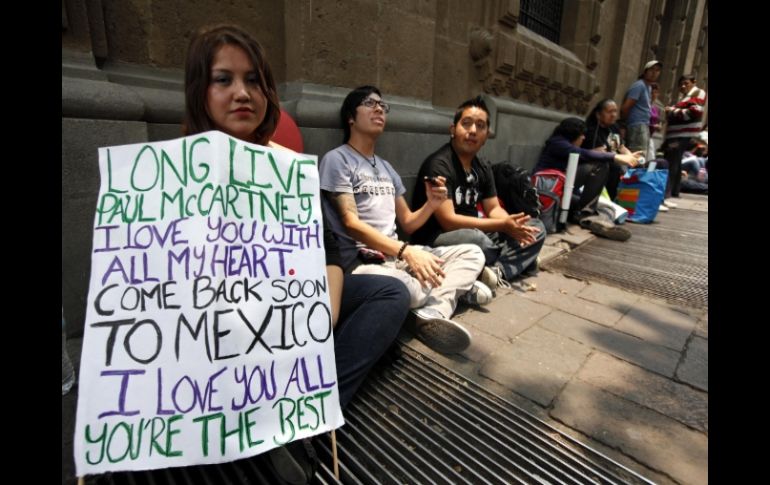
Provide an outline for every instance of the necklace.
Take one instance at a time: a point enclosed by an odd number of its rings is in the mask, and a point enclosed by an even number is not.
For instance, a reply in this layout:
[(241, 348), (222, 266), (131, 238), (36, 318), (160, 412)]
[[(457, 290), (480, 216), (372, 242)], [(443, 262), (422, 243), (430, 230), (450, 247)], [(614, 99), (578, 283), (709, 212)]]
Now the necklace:
[(475, 182), (477, 178), (475, 170), (472, 166), (470, 170), (465, 170), (463, 166), (463, 169), (465, 173), (466, 179), (466, 183), (471, 184)]
[(378, 170), (376, 166), (376, 156), (374, 153), (371, 160), (357, 149), (352, 145), (352, 144), (348, 143), (346, 144), (351, 147), (351, 148), (365, 159), (371, 166), (374, 170), (375, 174), (378, 175)]

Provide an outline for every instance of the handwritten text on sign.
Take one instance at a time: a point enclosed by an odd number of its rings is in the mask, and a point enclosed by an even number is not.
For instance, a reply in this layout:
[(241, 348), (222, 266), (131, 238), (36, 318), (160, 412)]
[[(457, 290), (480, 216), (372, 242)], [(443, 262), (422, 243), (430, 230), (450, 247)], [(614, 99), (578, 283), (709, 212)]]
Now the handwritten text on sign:
[(323, 243), (316, 157), (245, 143), (216, 131), (169, 141), (105, 148), (98, 151), (102, 182), (96, 209), (90, 286), (80, 376), (75, 452), (78, 475), (120, 470), (137, 470), (229, 461), (258, 454), (287, 442), (336, 428), (343, 423), (338, 398)]

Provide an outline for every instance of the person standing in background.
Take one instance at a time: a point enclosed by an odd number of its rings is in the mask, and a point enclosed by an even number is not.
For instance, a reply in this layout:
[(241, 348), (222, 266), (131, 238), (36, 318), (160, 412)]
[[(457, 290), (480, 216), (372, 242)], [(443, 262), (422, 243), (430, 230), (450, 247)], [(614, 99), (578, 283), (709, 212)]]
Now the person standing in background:
[(660, 89), (658, 83), (651, 83), (651, 105), (649, 129), (650, 130), (649, 147), (647, 156), (647, 160), (652, 160), (657, 158), (653, 135), (658, 132), (662, 132), (664, 108), (658, 100)]
[(681, 178), (681, 160), (689, 139), (698, 135), (703, 129), (703, 116), (707, 95), (705, 90), (697, 87), (694, 75), (688, 74), (680, 77), (678, 82), (681, 94), (679, 101), (672, 105), (665, 108), (668, 124), (665, 147), (665, 157), (669, 164), (669, 177), (665, 195), (664, 205), (675, 208), (677, 204), (670, 200), (673, 197), (679, 197)]
[(651, 97), (650, 88), (651, 84), (656, 82), (660, 75), (662, 67), (662, 62), (653, 59), (645, 65), (639, 79), (632, 84), (626, 93), (621, 108), (621, 116), (626, 126), (626, 145), (632, 152), (641, 151), (647, 153), (649, 147), (650, 133), (649, 129), (651, 108)]

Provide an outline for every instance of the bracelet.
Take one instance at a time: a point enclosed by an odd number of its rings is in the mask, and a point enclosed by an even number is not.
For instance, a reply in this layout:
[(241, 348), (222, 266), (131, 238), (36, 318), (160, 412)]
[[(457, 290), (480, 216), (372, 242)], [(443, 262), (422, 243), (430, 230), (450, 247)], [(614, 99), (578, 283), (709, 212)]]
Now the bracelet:
[(402, 260), (402, 256), (405, 249), (408, 245), (408, 242), (404, 242), (399, 251), (398, 250), (397, 258), (398, 260)]

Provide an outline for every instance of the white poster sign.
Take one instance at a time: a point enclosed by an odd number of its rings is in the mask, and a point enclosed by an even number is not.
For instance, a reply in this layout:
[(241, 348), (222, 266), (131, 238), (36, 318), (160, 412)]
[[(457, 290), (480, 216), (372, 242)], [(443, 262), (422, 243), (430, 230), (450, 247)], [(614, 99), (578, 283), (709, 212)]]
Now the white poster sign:
[(168, 141), (103, 148), (99, 150), (101, 182), (94, 225), (91, 275), (80, 374), (74, 458), (79, 476), (109, 471), (151, 469), (230, 461), (258, 454), (285, 443), (337, 428), (343, 424), (338, 395), (324, 252), (317, 157), (246, 143), (219, 132), (209, 132)]

